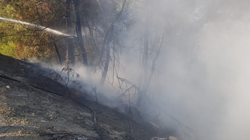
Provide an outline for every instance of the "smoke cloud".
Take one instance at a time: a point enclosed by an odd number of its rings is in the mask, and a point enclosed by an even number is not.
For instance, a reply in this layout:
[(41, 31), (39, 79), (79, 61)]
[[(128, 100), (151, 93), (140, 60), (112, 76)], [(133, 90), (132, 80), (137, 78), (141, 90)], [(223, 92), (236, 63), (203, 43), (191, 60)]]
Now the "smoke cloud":
[[(163, 109), (186, 125), (193, 129), (196, 139), (200, 139), (207, 140), (212, 139), (217, 140), (226, 139), (230, 140), (237, 139), (247, 139), (249, 128), (249, 117), (250, 111), (248, 110), (250, 95), (248, 94), (249, 90), (249, 60), (250, 42), (248, 38), (250, 33), (249, 29), (250, 21), (249, 16), (248, 1), (198, 1), (184, 1), (186, 2), (176, 1), (162, 1), (159, 6), (167, 6), (165, 13), (164, 18), (168, 19), (167, 22), (168, 33), (165, 39), (164, 46), (164, 50), (161, 55), (163, 57), (158, 62), (159, 73), (156, 80), (158, 92), (150, 91), (154, 94), (155, 103)], [(170, 118), (162, 114), (161, 119)], [(157, 15), (163, 14), (154, 11)]]
[[(186, 126), (192, 129), (192, 133), (196, 139), (210, 140), (211, 139), (217, 140), (226, 139), (230, 140), (239, 139), (247, 139), (248, 137), (250, 112), (248, 108), (250, 99), (249, 91), (250, 73), (250, 62), (249, 48), (250, 42), (249, 38), (250, 34), (250, 20), (249, 16), (250, 12), (248, 6), (250, 2), (245, 0), (236, 1), (232, 0), (228, 1), (222, 0), (203, 1), (189, 0), (184, 2), (182, 1), (159, 0), (151, 3), (151, 8), (150, 27), (156, 32), (151, 32), (151, 37), (154, 37), (153, 33), (158, 34), (163, 30), (164, 20), (166, 23), (166, 34), (164, 40), (164, 46), (159, 58), (155, 74), (150, 86), (149, 95), (154, 102), (152, 104), (156, 105), (160, 108), (162, 113), (160, 117), (165, 124), (171, 126), (171, 122), (176, 122), (169, 115), (177, 119)], [(136, 83), (140, 70), (140, 65), (139, 61), (134, 61), (142, 57), (139, 50), (141, 46), (139, 45), (134, 50), (129, 52), (121, 58), (127, 63), (123, 63), (126, 70), (122, 72), (126, 78)], [(141, 24), (139, 21), (134, 28), (137, 33), (129, 34), (124, 42), (132, 42), (140, 30), (136, 30)]]
[[(206, 0), (187, 0), (183, 1), (177, 0), (158, 0), (151, 1), (150, 11), (149, 32), (151, 41), (158, 42), (165, 25), (165, 36), (163, 39), (163, 46), (159, 58), (156, 62), (156, 67), (148, 92), (148, 97), (151, 101), (146, 103), (144, 108), (148, 108), (148, 112), (152, 111), (151, 116), (160, 113), (159, 117), (165, 126), (175, 129), (180, 133), (180, 139), (184, 139), (188, 136), (192, 137), (197, 140), (224, 140), (247, 139), (250, 128), (250, 112), (248, 108), (250, 99), (249, 89), (250, 81), (250, 38), (250, 11), (249, 7), (250, 1), (244, 0)], [(138, 19), (130, 31), (124, 33), (119, 36), (122, 40), (122, 43), (129, 47), (133, 46), (133, 48), (124, 48), (120, 57), (120, 61), (122, 65), (119, 69), (118, 75), (129, 80), (137, 85), (141, 69), (141, 63), (143, 43), (137, 40), (143, 36), (145, 24), (145, 19), (140, 19), (145, 16), (146, 12), (136, 13), (136, 9), (128, 9), (128, 13), (133, 17)], [(91, 92), (93, 86), (97, 88), (97, 92), (107, 96), (116, 97), (118, 84), (116, 80), (112, 81), (113, 72), (110, 69), (109, 76), (109, 80), (113, 85), (106, 83), (104, 87), (99, 84), (99, 80), (101, 76), (101, 72), (93, 73), (86, 69), (75, 67), (75, 71), (80, 74), (83, 82), (91, 85), (88, 90)]]

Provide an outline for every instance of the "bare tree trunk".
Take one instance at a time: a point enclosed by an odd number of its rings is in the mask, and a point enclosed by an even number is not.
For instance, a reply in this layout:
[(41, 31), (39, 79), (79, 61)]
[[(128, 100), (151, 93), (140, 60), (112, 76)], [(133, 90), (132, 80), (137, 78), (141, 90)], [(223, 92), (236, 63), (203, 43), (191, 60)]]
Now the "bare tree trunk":
[(146, 5), (147, 9), (145, 10), (147, 10), (146, 15), (146, 22), (145, 26), (144, 41), (143, 57), (142, 60), (142, 72), (139, 78), (139, 84), (140, 92), (138, 92), (137, 107), (140, 107), (140, 105), (142, 101), (143, 97), (146, 93), (146, 84), (148, 73), (147, 71), (148, 67), (148, 58), (149, 42), (148, 44), (149, 40), (149, 0), (146, 0)]
[(54, 45), (57, 56), (58, 56), (59, 64), (62, 64), (60, 53), (59, 54), (58, 48), (55, 42), (54, 41)]
[(104, 82), (106, 78), (108, 70), (109, 63), (110, 59), (110, 48), (111, 50), (110, 45), (110, 43), (112, 38), (113, 30), (113, 24), (112, 27), (109, 28), (105, 36), (103, 44), (103, 49), (104, 51), (106, 47), (106, 59), (104, 67), (102, 74), (102, 77), (100, 83), (103, 84), (104, 84)]
[(147, 90), (151, 81), (153, 74), (155, 70), (155, 68), (156, 62), (159, 57), (162, 46), (163, 40), (165, 33), (164, 34), (165, 30), (165, 23), (164, 26), (161, 37), (160, 38), (158, 46), (158, 49), (152, 62), (151, 69), (150, 73), (149, 78), (146, 83), (145, 90), (146, 93), (147, 91)]
[(75, 11), (76, 19), (76, 29), (77, 37), (81, 50), (82, 57), (83, 63), (85, 66), (88, 66), (86, 51), (84, 45), (83, 37), (82, 37), (81, 22), (80, 17), (79, 4), (79, 0), (74, 0)]
[(147, 81), (148, 71), (148, 61), (149, 45), (149, 33), (148, 29), (149, 31), (148, 27), (149, 28), (148, 24), (149, 20), (148, 13), (147, 16), (146, 24), (145, 28), (144, 41), (144, 48), (142, 62), (143, 73), (141, 74), (143, 74), (142, 89), (146, 88), (145, 87), (145, 81)]
[[(110, 61), (110, 42), (112, 41), (113, 33), (114, 25), (115, 23), (121, 15), (124, 9), (125, 5), (127, 1), (128, 0), (124, 0), (121, 11), (118, 13), (115, 19), (110, 26), (107, 31), (105, 35), (104, 41), (103, 44), (103, 48), (104, 50), (106, 45), (107, 46), (106, 50), (107, 54), (106, 55), (106, 59), (104, 69), (102, 73), (102, 77), (100, 81), (101, 84), (104, 84), (104, 82), (107, 76), (108, 68)], [(102, 58), (102, 53), (101, 56)]]
[[(66, 18), (67, 32), (68, 34), (72, 34), (70, 33), (70, 29), (72, 29), (73, 28), (70, 13), (72, 11), (71, 6), (72, 0), (66, 0)], [(75, 63), (75, 57), (74, 50), (75, 50), (72, 38), (67, 38), (67, 42), (66, 40), (68, 47), (68, 62), (69, 60), (71, 64), (74, 65)]]
[(107, 45), (106, 59), (104, 69), (102, 73), (102, 77), (100, 83), (103, 84), (104, 84), (105, 78), (106, 80), (109, 65), (110, 59), (110, 45)]

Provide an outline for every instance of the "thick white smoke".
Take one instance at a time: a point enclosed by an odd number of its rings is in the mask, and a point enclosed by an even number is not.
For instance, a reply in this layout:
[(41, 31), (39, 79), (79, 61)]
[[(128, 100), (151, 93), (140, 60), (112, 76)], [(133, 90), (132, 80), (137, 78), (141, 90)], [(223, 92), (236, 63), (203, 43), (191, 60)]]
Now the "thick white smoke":
[[(250, 99), (249, 90), (250, 73), (249, 70), (250, 66), (249, 59), (250, 43), (249, 39), (250, 31), (250, 20), (248, 16), (249, 10), (244, 6), (250, 2), (244, 1), (220, 1), (200, 2), (197, 7), (192, 7), (199, 2), (193, 1), (190, 5), (184, 5), (179, 2), (174, 2), (174, 5), (179, 5), (179, 9), (173, 11), (187, 18), (186, 12), (189, 10), (192, 18), (191, 23), (185, 20), (180, 23), (182, 25), (170, 31), (176, 32), (185, 32), (186, 37), (170, 34), (170, 44), (166, 43), (165, 54), (165, 59), (159, 65), (163, 66), (162, 70), (164, 73), (161, 77), (160, 83), (164, 85), (161, 96), (156, 97), (155, 101), (167, 111), (182, 122), (193, 129), (199, 139), (207, 140), (212, 139), (217, 140), (226, 139), (230, 140), (239, 139), (248, 139), (249, 121), (250, 112), (248, 108)], [(197, 26), (190, 30), (185, 30), (185, 26), (189, 27), (193, 24)], [(173, 20), (179, 20), (172, 17)], [(189, 49), (193, 50), (192, 54)], [(179, 42), (187, 42), (185, 44)], [(190, 36), (194, 37), (193, 40)]]
[[(156, 69), (148, 93), (151, 100), (151, 104), (161, 109), (160, 119), (169, 127), (175, 127), (179, 125), (176, 119), (183, 125), (192, 129), (194, 131), (188, 131), (198, 140), (225, 140), (248, 139), (248, 132), (250, 129), (250, 110), (248, 109), (250, 98), (250, 38), (250, 9), (248, 8), (250, 1), (242, 0), (237, 1), (233, 0), (226, 1), (222, 0), (197, 1), (195, 0), (178, 1), (168, 0), (158, 0), (153, 2), (152, 8), (151, 19), (149, 26), (153, 28), (158, 35), (163, 29), (163, 21), (166, 22), (165, 36), (162, 50), (156, 64)], [(143, 42), (135, 46), (135, 48), (124, 50), (120, 58), (121, 65), (120, 67), (119, 76), (127, 79), (136, 84), (137, 84), (141, 70), (139, 58), (142, 57), (141, 50)], [(115, 80), (113, 86), (100, 87), (99, 82), (102, 73), (92, 73), (83, 68), (75, 68), (75, 71), (81, 75), (83, 81), (97, 88), (97, 92), (113, 96), (117, 95), (116, 90), (112, 88), (119, 86)], [(137, 22), (128, 33), (121, 35), (121, 37), (127, 46), (131, 45), (143, 32), (143, 20)], [(112, 69), (108, 75), (112, 80)], [(137, 13), (132, 13), (133, 16), (137, 16)], [(93, 91), (91, 86), (88, 91)], [(157, 36), (151, 35), (157, 39)]]
[[(184, 1), (168, 1), (160, 0), (154, 3), (158, 9), (153, 9), (152, 16), (157, 16), (161, 15), (167, 23), (167, 34), (164, 40), (164, 48), (161, 52), (161, 56), (157, 62), (157, 68), (149, 91), (150, 97), (154, 98), (154, 103), (167, 112), (168, 114), (161, 113), (162, 120), (167, 122), (175, 120), (169, 119), (169, 114), (173, 116), (185, 125), (193, 129), (193, 132), (197, 139), (210, 140), (222, 140), (247, 139), (250, 126), (250, 112), (248, 108), (250, 99), (249, 91), (250, 77), (250, 46), (250, 20), (249, 16), (250, 12), (248, 6), (250, 2), (245, 0), (235, 1), (211, 0), (213, 1), (198, 1), (192, 0)], [(123, 63), (127, 69), (125, 77), (135, 82), (140, 70), (139, 63), (135, 58), (139, 58), (136, 51), (124, 57), (127, 63)], [(162, 26), (158, 26), (160, 21), (153, 17), (150, 26), (156, 30), (162, 30)], [(133, 75), (132, 77), (127, 75)]]

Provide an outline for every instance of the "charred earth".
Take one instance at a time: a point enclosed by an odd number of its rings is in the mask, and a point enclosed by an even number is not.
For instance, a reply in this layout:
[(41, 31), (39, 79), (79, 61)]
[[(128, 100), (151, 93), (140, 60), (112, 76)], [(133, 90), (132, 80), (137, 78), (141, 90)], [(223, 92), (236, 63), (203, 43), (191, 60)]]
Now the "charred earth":
[(0, 54), (0, 139), (5, 140), (44, 140), (48, 139), (53, 140), (127, 140), (148, 140), (157, 135), (156, 131), (152, 128), (138, 123), (132, 120), (127, 116), (115, 110), (90, 100), (86, 99), (87, 95), (70, 89), (56, 81), (52, 80), (44, 75), (49, 72), (40, 66), (30, 63), (4, 56)]

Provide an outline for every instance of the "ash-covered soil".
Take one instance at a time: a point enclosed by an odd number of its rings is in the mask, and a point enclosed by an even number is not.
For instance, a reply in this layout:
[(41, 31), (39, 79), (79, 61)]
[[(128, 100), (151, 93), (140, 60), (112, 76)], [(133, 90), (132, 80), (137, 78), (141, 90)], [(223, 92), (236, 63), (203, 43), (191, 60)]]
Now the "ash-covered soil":
[(7, 140), (65, 140), (130, 140), (147, 140), (156, 135), (154, 129), (137, 123), (125, 115), (118, 112), (118, 111), (86, 99), (87, 95), (69, 89), (63, 85), (43, 75), (46, 73), (41, 67), (25, 62), (7, 57), (0, 54), (0, 139)]
[(0, 78), (1, 82), (0, 83), (1, 87), (0, 88), (1, 92), (0, 97), (0, 139), (7, 139), (11, 140), (16, 139), (24, 139), (22, 140), (31, 139), (50, 139), (56, 136), (54, 134), (65, 134), (69, 136), (73, 135), (76, 136), (85, 136), (91, 139), (98, 139), (98, 136), (94, 130), (93, 126), (92, 115), (89, 110), (77, 104), (70, 100), (65, 99), (64, 97), (53, 94), (48, 93), (20, 83)]

